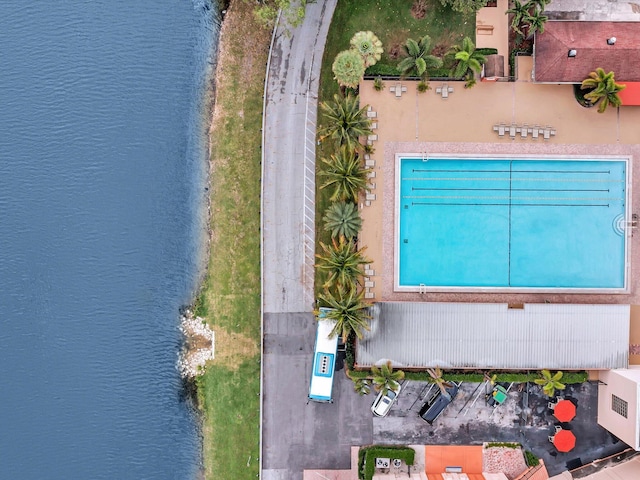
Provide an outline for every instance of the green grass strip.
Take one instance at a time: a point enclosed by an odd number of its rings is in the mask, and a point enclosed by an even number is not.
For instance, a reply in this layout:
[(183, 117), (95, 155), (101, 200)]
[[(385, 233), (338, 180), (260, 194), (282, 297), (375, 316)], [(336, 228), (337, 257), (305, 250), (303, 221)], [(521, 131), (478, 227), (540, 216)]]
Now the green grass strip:
[(262, 100), (265, 76), (265, 69), (271, 36), (270, 32), (257, 25), (253, 15), (254, 4), (233, 0), (228, 8), (222, 28), (216, 75), (216, 98), (211, 134), (210, 189), (211, 216), (210, 221), (211, 237), (208, 273), (196, 305), (196, 313), (205, 318), (216, 334), (215, 359), (197, 382), (203, 417), (203, 459), (206, 479), (224, 479), (255, 478), (259, 475), (260, 401), (260, 334), (261, 291), (260, 278), (260, 200)]

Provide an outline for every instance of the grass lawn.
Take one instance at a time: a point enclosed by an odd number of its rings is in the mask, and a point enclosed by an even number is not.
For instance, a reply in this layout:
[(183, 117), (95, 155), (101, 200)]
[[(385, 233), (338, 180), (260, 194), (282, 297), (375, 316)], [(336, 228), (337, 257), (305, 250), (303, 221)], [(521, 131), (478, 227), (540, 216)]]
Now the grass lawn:
[[(414, 0), (365, 0), (351, 1), (339, 0), (331, 24), (324, 54), (320, 82), (319, 101), (331, 100), (334, 94), (339, 93), (339, 87), (333, 78), (331, 67), (335, 57), (339, 52), (350, 48), (349, 41), (356, 32), (364, 30), (372, 30), (382, 42), (385, 52), (380, 60), (380, 64), (396, 65), (402, 57), (395, 57), (394, 52), (402, 52), (402, 46), (408, 38), (418, 39), (427, 34), (432, 38), (433, 54), (441, 57), (452, 45), (460, 44), (465, 35), (475, 39), (475, 14), (469, 15), (460, 14), (442, 6), (439, 0), (429, 0), (425, 18), (415, 19), (410, 12)], [(320, 189), (322, 179), (318, 176), (316, 195), (316, 252), (320, 251), (318, 240), (328, 244), (331, 240), (330, 234), (324, 231), (322, 218), (329, 203), (330, 192)], [(322, 167), (320, 159), (334, 153), (334, 146), (331, 141), (326, 140), (317, 148), (316, 176)], [(323, 279), (316, 269), (316, 292), (321, 290)], [(318, 120), (318, 129), (324, 125), (322, 115), (319, 111)]]
[(211, 238), (208, 274), (197, 304), (196, 313), (205, 318), (216, 334), (215, 359), (198, 382), (199, 394), (203, 410), (203, 453), (206, 479), (221, 479), (256, 478), (259, 472), (260, 346), (260, 200), (262, 100), (265, 72), (271, 33), (256, 24), (252, 12), (255, 4), (237, 0), (232, 0), (223, 23), (216, 76), (216, 103), (211, 133), (210, 186), (211, 218)]

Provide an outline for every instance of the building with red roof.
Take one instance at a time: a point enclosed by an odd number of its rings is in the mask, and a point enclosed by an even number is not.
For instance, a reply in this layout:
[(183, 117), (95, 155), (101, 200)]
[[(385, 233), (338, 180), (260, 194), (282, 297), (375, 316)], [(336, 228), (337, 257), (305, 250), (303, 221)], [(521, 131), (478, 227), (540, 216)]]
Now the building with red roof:
[(640, 52), (640, 22), (576, 21), (547, 21), (544, 32), (535, 34), (533, 79), (537, 83), (580, 83), (599, 66), (608, 72), (613, 70), (617, 83), (640, 82), (640, 62), (637, 57)]

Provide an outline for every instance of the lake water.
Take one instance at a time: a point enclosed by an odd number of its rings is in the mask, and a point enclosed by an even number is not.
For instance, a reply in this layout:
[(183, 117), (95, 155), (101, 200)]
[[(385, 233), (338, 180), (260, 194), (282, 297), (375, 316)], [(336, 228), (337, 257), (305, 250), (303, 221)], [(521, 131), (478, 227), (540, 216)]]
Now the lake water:
[(204, 106), (204, 90), (218, 30), (217, 11), (209, 0), (82, 0), (57, 2), (4, 0), (0, 4), (0, 438), (0, 479), (181, 479), (197, 477), (201, 460), (198, 423), (189, 401), (184, 399), (175, 361), (181, 345), (178, 308), (191, 300), (204, 261), (207, 115)]

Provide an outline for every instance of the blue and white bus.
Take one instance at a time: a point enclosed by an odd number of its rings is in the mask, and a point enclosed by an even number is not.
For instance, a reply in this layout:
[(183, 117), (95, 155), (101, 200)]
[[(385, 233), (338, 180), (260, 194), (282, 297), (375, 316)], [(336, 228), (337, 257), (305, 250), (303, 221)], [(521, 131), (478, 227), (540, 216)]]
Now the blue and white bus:
[(339, 337), (337, 334), (332, 338), (329, 336), (335, 325), (335, 320), (326, 319), (326, 313), (331, 309), (320, 307), (317, 319), (317, 328), (312, 371), (308, 399), (319, 402), (332, 402), (332, 392)]

